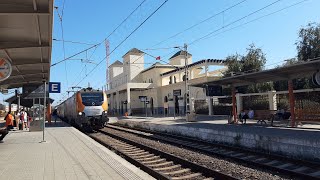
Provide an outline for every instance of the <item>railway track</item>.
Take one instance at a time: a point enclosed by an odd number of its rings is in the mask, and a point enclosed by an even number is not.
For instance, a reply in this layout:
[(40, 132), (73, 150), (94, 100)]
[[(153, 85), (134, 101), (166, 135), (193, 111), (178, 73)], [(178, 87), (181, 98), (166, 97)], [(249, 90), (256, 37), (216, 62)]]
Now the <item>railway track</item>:
[(148, 131), (135, 128), (130, 128), (117, 125), (107, 125), (106, 127), (116, 130), (134, 134), (142, 137), (167, 143), (191, 149), (200, 152), (211, 155), (215, 155), (220, 157), (232, 159), (238, 162), (245, 163), (275, 171), (281, 172), (292, 176), (301, 178), (305, 179), (320, 179), (320, 166), (318, 163), (314, 163), (306, 161), (296, 160), (288, 158), (281, 156), (273, 155), (262, 153), (254, 152), (249, 150), (217, 144), (206, 142), (191, 138), (174, 135)]
[(173, 155), (142, 144), (137, 143), (117, 135), (110, 133), (105, 130), (100, 130), (96, 133), (91, 134), (87, 134), (92, 138), (115, 152), (120, 155), (133, 164), (137, 166), (157, 179), (171, 179), (175, 180), (194, 179), (202, 179), (206, 180), (217, 179), (238, 179), (231, 176), (205, 167), (194, 163), (179, 157)]

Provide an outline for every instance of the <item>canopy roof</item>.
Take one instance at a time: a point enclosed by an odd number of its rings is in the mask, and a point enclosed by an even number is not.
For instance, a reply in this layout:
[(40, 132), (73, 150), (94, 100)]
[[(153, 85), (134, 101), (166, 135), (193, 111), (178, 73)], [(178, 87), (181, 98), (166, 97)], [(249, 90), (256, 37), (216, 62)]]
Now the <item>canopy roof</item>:
[(10, 77), (4, 81), (0, 82), (0, 88), (4, 89), (7, 88), (13, 88), (22, 87), (22, 85), (31, 83), (36, 84), (41, 84), (43, 80), (48, 81), (50, 76), (50, 67), (52, 43), (53, 1), (51, 0), (0, 0), (0, 57), (5, 58), (11, 62), (12, 66), (12, 73)]
[[(20, 105), (26, 107), (32, 107), (33, 105), (33, 99), (25, 99), (22, 97), (20, 97)], [(18, 97), (14, 96), (11, 97), (5, 100), (7, 102), (13, 104), (18, 104)], [(46, 103), (47, 105), (50, 102), (52, 104), (54, 100), (50, 98), (47, 98)], [(40, 104), (43, 105), (44, 105), (44, 100), (42, 97), (40, 100)], [(35, 104), (39, 104), (39, 100), (37, 97), (35, 100)]]
[(295, 64), (277, 68), (273, 69), (250, 73), (246, 73), (229, 77), (222, 78), (217, 80), (208, 81), (204, 83), (203, 82), (199, 82), (198, 84), (197, 82), (190, 84), (193, 86), (201, 87), (205, 84), (210, 85), (229, 85), (240, 86), (252, 84), (256, 83), (273, 81), (286, 80), (297, 78), (306, 77), (310, 76), (314, 73), (320, 70), (320, 58), (304, 62), (300, 62)]

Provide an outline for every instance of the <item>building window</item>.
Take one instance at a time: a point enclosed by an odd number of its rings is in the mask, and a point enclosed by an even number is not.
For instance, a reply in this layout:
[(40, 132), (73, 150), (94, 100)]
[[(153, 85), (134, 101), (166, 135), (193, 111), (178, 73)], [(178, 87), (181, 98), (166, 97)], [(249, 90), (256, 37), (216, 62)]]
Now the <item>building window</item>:
[(164, 98), (164, 102), (168, 102), (168, 97), (166, 95)]
[(176, 83), (176, 77), (174, 75), (174, 83)]
[(153, 82), (152, 78), (150, 82), (153, 83)]
[(169, 84), (172, 84), (172, 76), (170, 76), (169, 79)]

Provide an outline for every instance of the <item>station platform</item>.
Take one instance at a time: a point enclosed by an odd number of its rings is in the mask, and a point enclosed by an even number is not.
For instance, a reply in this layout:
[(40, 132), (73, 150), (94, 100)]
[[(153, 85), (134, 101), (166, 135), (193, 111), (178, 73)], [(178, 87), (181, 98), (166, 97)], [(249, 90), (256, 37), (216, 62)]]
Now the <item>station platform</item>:
[(178, 135), (187, 136), (207, 141), (215, 142), (234, 146), (238, 146), (268, 153), (286, 156), (298, 159), (314, 161), (320, 162), (320, 129), (314, 129), (289, 128), (279, 127), (274, 127), (257, 124), (257, 121), (247, 120), (247, 124), (228, 124), (228, 121), (225, 116), (205, 116), (198, 118), (193, 122), (187, 122), (184, 117), (158, 117), (154, 118), (150, 117), (113, 117), (111, 122), (120, 124), (131, 127), (135, 127), (162, 132), (170, 133)]
[(47, 125), (45, 132), (45, 142), (41, 142), (43, 137), (42, 131), (32, 132), (24, 130), (11, 131), (4, 139), (3, 143), (0, 143), (0, 179), (22, 179), (26, 180), (31, 179), (47, 179), (57, 179), (61, 180), (66, 179), (111, 179), (109, 180), (133, 179), (137, 180), (144, 179), (155, 179), (111, 151), (93, 140), (89, 137), (74, 128), (69, 126), (63, 122), (59, 121), (55, 124)]

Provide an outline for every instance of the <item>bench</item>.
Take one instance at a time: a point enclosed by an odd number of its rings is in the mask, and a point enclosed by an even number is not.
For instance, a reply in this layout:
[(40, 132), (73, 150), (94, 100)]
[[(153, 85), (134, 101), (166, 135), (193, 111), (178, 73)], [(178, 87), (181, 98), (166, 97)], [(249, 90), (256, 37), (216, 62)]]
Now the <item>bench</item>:
[(265, 120), (271, 121), (271, 125), (273, 125), (273, 122), (274, 116), (276, 112), (276, 110), (255, 110), (254, 113), (254, 119), (259, 121), (256, 122), (258, 123), (262, 123), (260, 124), (264, 123), (267, 124)]

